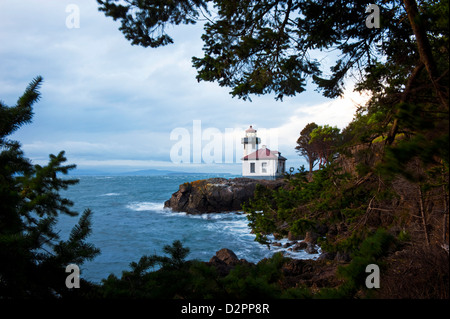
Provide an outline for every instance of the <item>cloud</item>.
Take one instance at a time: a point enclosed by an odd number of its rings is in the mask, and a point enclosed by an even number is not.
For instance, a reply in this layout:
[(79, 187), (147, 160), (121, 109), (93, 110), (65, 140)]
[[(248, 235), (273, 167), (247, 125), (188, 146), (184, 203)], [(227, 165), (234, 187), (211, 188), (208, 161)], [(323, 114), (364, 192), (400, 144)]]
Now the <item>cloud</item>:
[(319, 125), (326, 125), (335, 126), (343, 130), (352, 120), (358, 107), (365, 104), (370, 99), (368, 95), (361, 94), (354, 92), (351, 84), (349, 84), (342, 97), (322, 103), (310, 105), (301, 105), (296, 108), (292, 115), (289, 116), (286, 122), (282, 125), (276, 128), (279, 139), (279, 148), (284, 150), (289, 158), (294, 160), (297, 166), (305, 163), (304, 160), (298, 159), (298, 155), (295, 151), (296, 142), (302, 129), (309, 123), (314, 122)]
[[(46, 160), (48, 154), (65, 150), (70, 162), (77, 161), (79, 167), (91, 165), (129, 165), (134, 167), (175, 166), (170, 160), (170, 151), (175, 142), (170, 140), (170, 132), (179, 127), (191, 130), (193, 121), (201, 120), (203, 128), (215, 128), (224, 133), (227, 128), (244, 129), (251, 125), (257, 128), (274, 129), (278, 130), (280, 151), (295, 162), (299, 159), (293, 148), (300, 131), (309, 122), (334, 125), (343, 128), (351, 119), (355, 109), (350, 100), (352, 96), (348, 91), (344, 100), (329, 101), (312, 91), (278, 102), (271, 96), (252, 97), (253, 102), (232, 98), (228, 88), (219, 87), (217, 83), (196, 82), (196, 71), (191, 64), (191, 56), (202, 56), (202, 25), (168, 28), (176, 44), (156, 49), (148, 49), (131, 45), (118, 30), (119, 24), (98, 11), (96, 1), (66, 0), (1, 0), (0, 8), (0, 99), (9, 105), (13, 105), (31, 80), (39, 74), (45, 78), (41, 89), (42, 99), (35, 105), (33, 123), (20, 129), (13, 137), (22, 143), (27, 156), (36, 161)], [(65, 10), (72, 3), (80, 8), (80, 28), (68, 28), (65, 23), (69, 13)], [(237, 169), (228, 165), (205, 166), (192, 164), (184, 168), (195, 170)]]

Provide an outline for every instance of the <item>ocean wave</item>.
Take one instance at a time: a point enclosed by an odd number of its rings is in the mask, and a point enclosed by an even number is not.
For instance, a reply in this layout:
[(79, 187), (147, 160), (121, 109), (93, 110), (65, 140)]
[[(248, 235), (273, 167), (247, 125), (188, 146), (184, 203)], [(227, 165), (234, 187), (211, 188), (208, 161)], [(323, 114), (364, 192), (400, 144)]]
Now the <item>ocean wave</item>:
[(119, 193), (105, 193), (107, 194), (98, 195), (101, 196), (118, 196), (122, 194)]
[(162, 202), (135, 202), (128, 204), (126, 207), (131, 210), (138, 211), (160, 211), (164, 210), (164, 203)]
[(216, 220), (223, 219), (224, 217), (223, 213), (206, 213), (204, 214), (186, 214), (191, 218), (193, 218), (207, 220)]
[[(295, 259), (313, 259), (313, 260), (317, 259), (320, 255), (322, 251), (320, 247), (316, 245), (315, 248), (317, 249), (317, 253), (315, 253), (311, 254), (302, 249), (302, 250), (295, 251), (291, 250), (292, 246), (286, 247), (282, 247), (287, 243), (291, 241), (286, 238), (284, 238), (280, 240), (276, 240), (282, 245), (280, 246), (273, 246), (272, 244), (270, 248), (274, 253), (279, 252), (283, 253), (284, 256), (289, 257)], [(275, 241), (273, 235), (271, 235), (267, 238), (272, 241)]]
[(321, 249), (319, 247), (318, 249), (318, 253), (312, 254), (307, 253), (306, 251), (302, 250), (296, 252), (287, 250), (288, 249), (275, 249), (272, 251), (277, 252), (282, 252), (284, 256), (289, 257), (293, 259), (311, 259), (315, 260), (319, 257), (321, 253)]

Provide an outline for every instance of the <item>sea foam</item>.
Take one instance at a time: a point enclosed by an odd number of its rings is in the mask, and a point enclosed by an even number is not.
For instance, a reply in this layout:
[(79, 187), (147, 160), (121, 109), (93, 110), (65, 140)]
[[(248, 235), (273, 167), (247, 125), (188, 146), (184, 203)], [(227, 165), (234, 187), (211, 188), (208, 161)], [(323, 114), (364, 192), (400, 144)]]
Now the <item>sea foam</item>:
[(128, 204), (126, 207), (131, 210), (136, 211), (160, 211), (164, 210), (164, 203), (156, 202), (135, 202)]

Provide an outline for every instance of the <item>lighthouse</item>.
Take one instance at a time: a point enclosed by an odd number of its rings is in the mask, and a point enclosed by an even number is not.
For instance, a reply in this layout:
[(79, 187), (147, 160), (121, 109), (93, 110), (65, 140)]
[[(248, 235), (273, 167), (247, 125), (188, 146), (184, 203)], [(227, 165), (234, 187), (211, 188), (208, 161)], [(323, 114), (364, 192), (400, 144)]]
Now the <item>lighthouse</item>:
[(251, 126), (245, 131), (245, 136), (241, 140), (241, 144), (243, 144), (244, 148), (242, 160), (242, 176), (261, 179), (275, 179), (284, 175), (285, 169), (285, 164), (286, 158), (282, 156), (280, 152), (276, 151), (272, 151), (264, 145), (260, 148), (258, 147), (262, 140), (256, 135), (257, 131)]
[(250, 126), (245, 132), (245, 137), (241, 139), (241, 144), (243, 144), (244, 148), (244, 154), (242, 155), (246, 156), (254, 152), (258, 149), (258, 145), (260, 144), (261, 140), (256, 136), (257, 130), (253, 129), (252, 125), (250, 125)]

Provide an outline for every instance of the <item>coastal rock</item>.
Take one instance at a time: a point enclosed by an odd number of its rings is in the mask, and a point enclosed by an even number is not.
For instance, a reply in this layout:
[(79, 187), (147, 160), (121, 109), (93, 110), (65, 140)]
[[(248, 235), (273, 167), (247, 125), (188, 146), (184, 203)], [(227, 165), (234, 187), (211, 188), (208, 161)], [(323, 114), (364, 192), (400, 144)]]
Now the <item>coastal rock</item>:
[(318, 252), (314, 244), (308, 243), (306, 248), (305, 251), (309, 254), (317, 254)]
[(304, 241), (307, 243), (314, 245), (317, 243), (317, 240), (319, 236), (317, 233), (311, 231), (307, 231), (306, 234)]
[(300, 260), (292, 259), (284, 264), (281, 269), (284, 276), (283, 284), (287, 287), (297, 287), (303, 285), (310, 287), (335, 287), (339, 282), (336, 278), (336, 272), (337, 268), (336, 264), (328, 261)]
[(336, 253), (334, 252), (322, 252), (318, 259), (319, 260), (334, 260), (336, 256)]
[(174, 211), (194, 214), (228, 212), (233, 211), (240, 211), (243, 204), (253, 197), (257, 184), (263, 185), (271, 189), (275, 189), (285, 185), (285, 180), (260, 180), (248, 178), (236, 178), (232, 179), (218, 178), (209, 178), (211, 179), (199, 180), (188, 183), (181, 184), (178, 191), (172, 194), (171, 198), (165, 202), (164, 207), (170, 208)]
[(298, 242), (293, 248), (294, 251), (297, 251), (306, 249), (308, 247), (308, 243), (304, 242), (306, 241), (300, 241), (302, 242)]
[(300, 235), (295, 235), (290, 231), (289, 230), (287, 238), (292, 241), (295, 240), (303, 240), (304, 238), (304, 236)]
[(239, 260), (235, 253), (229, 249), (225, 248), (222, 249), (216, 252), (216, 257), (223, 262), (228, 265), (234, 265), (238, 263), (240, 261)]
[(291, 242), (287, 242), (281, 246), (284, 248), (287, 248), (293, 245), (293, 243)]
[(216, 269), (219, 275), (224, 276), (228, 274), (236, 265), (241, 264), (251, 264), (247, 260), (243, 259), (239, 259), (233, 251), (226, 248), (224, 248), (216, 252), (216, 255), (211, 258), (208, 264), (213, 265)]

